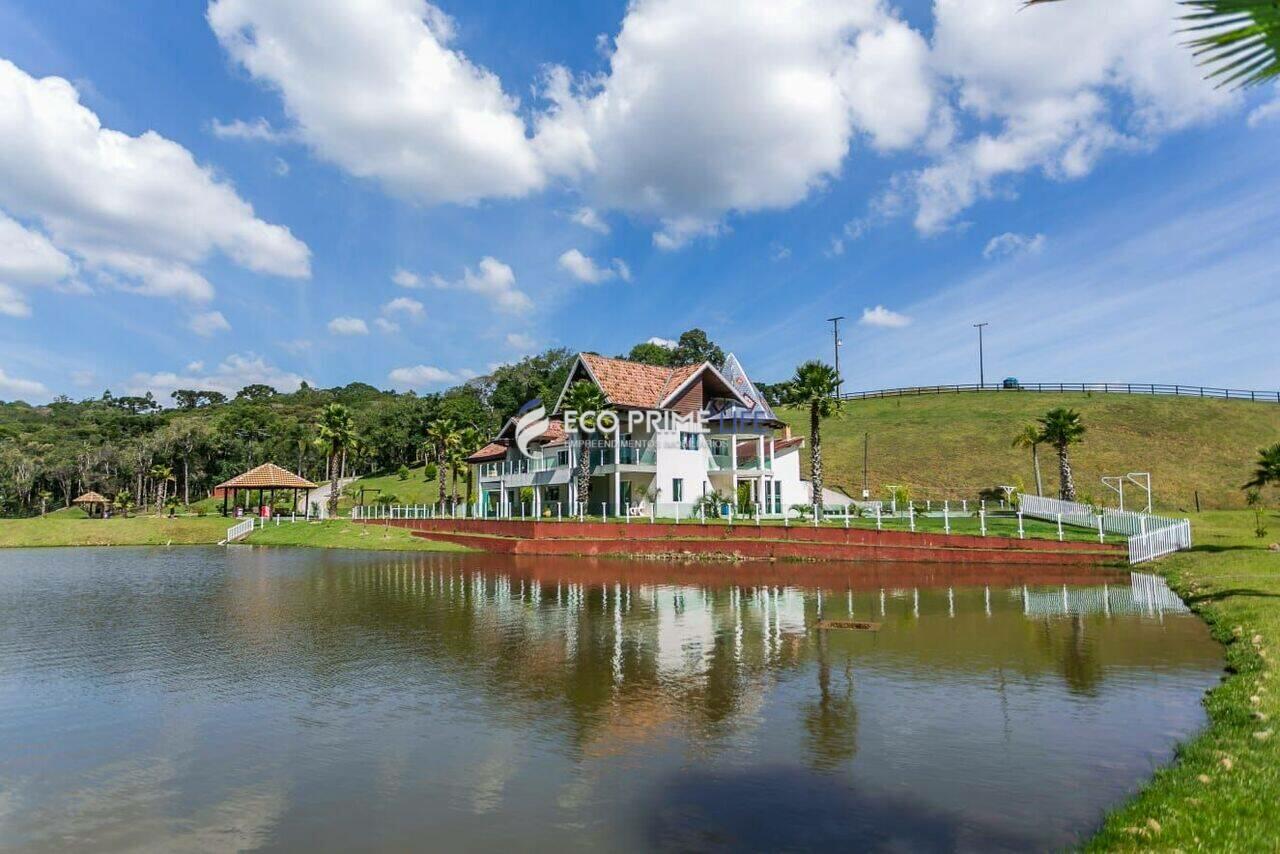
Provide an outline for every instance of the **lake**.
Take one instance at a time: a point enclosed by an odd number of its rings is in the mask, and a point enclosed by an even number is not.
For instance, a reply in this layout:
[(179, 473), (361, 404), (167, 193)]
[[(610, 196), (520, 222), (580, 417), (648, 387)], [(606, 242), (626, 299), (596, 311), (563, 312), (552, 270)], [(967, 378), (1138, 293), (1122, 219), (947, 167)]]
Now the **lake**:
[[(825, 846), (879, 850), (1056, 849), (1081, 840), (1206, 721), (1200, 697), (1220, 679), (1223, 655), (1204, 627), (1155, 577), (1114, 570), (843, 564), (736, 564), (236, 548), (0, 550), (0, 848), (114, 850), (797, 850)], [(820, 621), (861, 623), (865, 628), (819, 628)]]

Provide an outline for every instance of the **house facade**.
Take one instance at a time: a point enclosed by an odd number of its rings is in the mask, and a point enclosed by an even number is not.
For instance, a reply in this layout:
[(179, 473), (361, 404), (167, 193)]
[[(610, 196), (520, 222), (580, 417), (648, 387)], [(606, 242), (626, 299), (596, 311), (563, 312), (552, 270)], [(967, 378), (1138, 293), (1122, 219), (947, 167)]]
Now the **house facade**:
[[(474, 513), (494, 517), (597, 515), (627, 515), (690, 518), (705, 496), (718, 494), (737, 507), (741, 500), (763, 516), (780, 516), (793, 505), (810, 503), (810, 484), (801, 478), (800, 455), (805, 443), (778, 419), (732, 353), (720, 370), (708, 362), (669, 369), (584, 353), (578, 355), (549, 417), (535, 408), (510, 419), (490, 443), (468, 458), (479, 497)], [(599, 388), (617, 419), (603, 419), (599, 430), (562, 406), (566, 391), (576, 382), (586, 380)], [(583, 508), (577, 505), (577, 478), (589, 477), (589, 501)], [(585, 470), (579, 464), (584, 449), (589, 462)]]

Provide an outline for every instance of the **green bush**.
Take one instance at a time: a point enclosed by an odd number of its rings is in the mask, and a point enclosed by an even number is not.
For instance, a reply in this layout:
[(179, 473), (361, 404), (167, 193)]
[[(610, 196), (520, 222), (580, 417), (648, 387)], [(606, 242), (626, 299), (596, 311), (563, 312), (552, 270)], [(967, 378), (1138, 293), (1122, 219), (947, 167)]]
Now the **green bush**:
[(400, 481), (407, 481), (410, 477), (410, 470), (407, 466), (402, 464), (397, 471), (397, 476)]

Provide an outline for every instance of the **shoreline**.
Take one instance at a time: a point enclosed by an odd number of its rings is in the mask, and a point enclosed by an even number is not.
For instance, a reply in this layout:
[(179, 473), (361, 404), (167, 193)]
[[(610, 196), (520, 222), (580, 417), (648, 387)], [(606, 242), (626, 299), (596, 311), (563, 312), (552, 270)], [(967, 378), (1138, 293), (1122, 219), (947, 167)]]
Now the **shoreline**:
[(1084, 850), (1271, 850), (1276, 838), (1274, 805), (1280, 798), (1280, 740), (1275, 733), (1280, 707), (1280, 684), (1273, 678), (1273, 646), (1280, 630), (1280, 554), (1266, 548), (1280, 537), (1280, 513), (1268, 513), (1269, 536), (1259, 540), (1253, 536), (1251, 514), (1238, 511), (1201, 514), (1197, 535), (1207, 540), (1191, 551), (1162, 559), (1149, 569), (1161, 575), (1209, 629), (1214, 639), (1224, 646), (1223, 680), (1203, 697), (1207, 723), (1195, 737), (1177, 746), (1172, 763), (1158, 767), (1139, 791), (1107, 813), (1094, 834), (1080, 843)]

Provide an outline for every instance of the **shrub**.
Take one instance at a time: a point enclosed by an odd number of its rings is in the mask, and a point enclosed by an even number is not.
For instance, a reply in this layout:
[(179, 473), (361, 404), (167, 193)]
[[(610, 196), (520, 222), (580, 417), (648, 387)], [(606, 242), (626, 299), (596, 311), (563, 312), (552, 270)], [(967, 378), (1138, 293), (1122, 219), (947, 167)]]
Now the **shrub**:
[(407, 481), (410, 477), (410, 470), (407, 466), (402, 464), (397, 471), (397, 476), (400, 481)]

